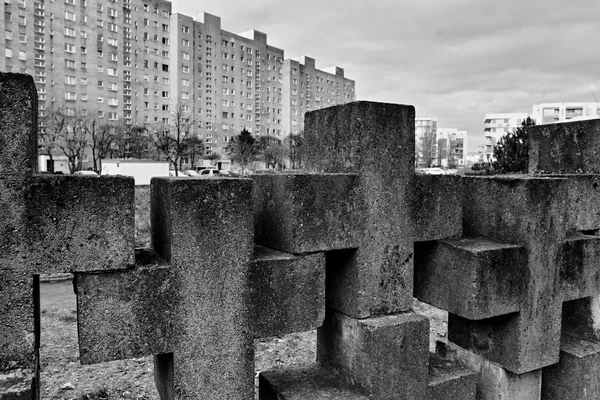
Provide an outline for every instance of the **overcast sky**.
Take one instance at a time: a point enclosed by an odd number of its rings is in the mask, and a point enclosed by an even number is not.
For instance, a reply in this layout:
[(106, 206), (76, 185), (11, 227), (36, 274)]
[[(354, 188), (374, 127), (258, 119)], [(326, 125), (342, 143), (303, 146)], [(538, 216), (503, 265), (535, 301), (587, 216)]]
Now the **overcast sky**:
[(316, 59), (317, 69), (335, 65), (345, 68), (345, 76), (356, 81), (357, 99), (415, 105), (418, 116), (437, 117), (438, 127), (463, 129), (469, 132), (469, 151), (477, 150), (483, 134), (483, 116), (489, 112), (530, 112), (533, 104), (542, 102), (591, 101), (600, 101), (600, 0), (594, 0), (410, 0), (305, 0), (297, 1), (255, 0), (173, 0), (173, 11), (193, 15), (203, 11), (220, 16), (223, 29), (236, 33), (254, 29), (267, 33), (268, 44), (284, 49), (286, 59), (306, 55)]

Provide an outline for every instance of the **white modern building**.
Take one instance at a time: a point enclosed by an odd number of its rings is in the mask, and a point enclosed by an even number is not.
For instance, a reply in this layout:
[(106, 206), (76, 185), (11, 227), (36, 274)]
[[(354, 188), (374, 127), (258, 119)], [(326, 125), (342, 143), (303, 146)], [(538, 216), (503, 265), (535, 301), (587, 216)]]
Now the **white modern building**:
[(535, 120), (537, 125), (547, 124), (559, 122), (600, 118), (600, 102), (559, 102), (555, 103), (543, 103), (533, 105), (531, 117)]
[(438, 165), (442, 167), (455, 168), (465, 166), (466, 164), (467, 131), (454, 128), (439, 128), (437, 132), (438, 140)]
[(483, 161), (489, 161), (493, 154), (493, 150), (494, 146), (501, 137), (519, 127), (524, 120), (529, 117), (529, 113), (487, 113), (484, 118), (484, 131), (483, 152), (485, 160)]

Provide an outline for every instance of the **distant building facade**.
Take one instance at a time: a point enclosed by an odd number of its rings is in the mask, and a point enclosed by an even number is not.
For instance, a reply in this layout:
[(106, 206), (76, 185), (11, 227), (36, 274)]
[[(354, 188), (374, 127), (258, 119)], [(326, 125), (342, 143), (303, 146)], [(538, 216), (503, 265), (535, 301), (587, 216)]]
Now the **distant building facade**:
[(437, 119), (430, 117), (415, 117), (415, 167), (420, 168), (428, 168), (437, 165), (438, 157)]
[(204, 156), (216, 152), (222, 154), (232, 138), (245, 128), (255, 135), (268, 135), (282, 138), (303, 129), (305, 112), (328, 106), (355, 101), (355, 82), (344, 77), (344, 69), (337, 67), (317, 69), (314, 60), (306, 57), (296, 60), (284, 60), (284, 50), (267, 45), (267, 35), (257, 31), (235, 34), (221, 29), (220, 17), (204, 13), (195, 18), (177, 13), (171, 14), (171, 2), (164, 0), (6, 0), (0, 3), (4, 17), (4, 41), (0, 42), (0, 71), (28, 73), (34, 76), (39, 100), (39, 112), (42, 117), (54, 107), (63, 107), (67, 114), (94, 116), (107, 123), (152, 127), (173, 122), (173, 113), (179, 111), (194, 121), (193, 133), (204, 141)]
[(493, 156), (493, 149), (495, 145), (501, 137), (519, 127), (521, 124), (529, 115), (528, 113), (490, 113), (485, 115), (484, 120), (484, 136), (482, 152), (484, 156), (484, 161), (490, 161)]
[(568, 102), (566, 103), (543, 103), (533, 105), (531, 117), (539, 125), (574, 120), (600, 118), (600, 102)]
[(438, 142), (438, 166), (443, 167), (454, 168), (461, 167), (466, 165), (467, 131), (454, 128), (440, 128), (437, 130)]

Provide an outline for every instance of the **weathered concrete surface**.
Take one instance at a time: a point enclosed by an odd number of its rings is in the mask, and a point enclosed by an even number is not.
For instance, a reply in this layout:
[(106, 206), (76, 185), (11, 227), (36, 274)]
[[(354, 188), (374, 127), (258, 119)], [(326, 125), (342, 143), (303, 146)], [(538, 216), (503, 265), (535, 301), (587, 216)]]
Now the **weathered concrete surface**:
[(352, 386), (347, 383), (338, 375), (334, 372), (323, 368), (316, 364), (312, 364), (307, 366), (296, 366), (283, 369), (277, 369), (261, 372), (259, 376), (259, 400), (320, 400), (324, 399), (337, 400), (367, 400), (370, 398), (360, 393), (360, 389)]
[(253, 176), (254, 186), (254, 224), (255, 242), (264, 246), (292, 253), (304, 253), (357, 247), (360, 234), (359, 221), (361, 217), (356, 190), (359, 177), (355, 174), (323, 174), (285, 173), (283, 174), (257, 174)]
[(596, 236), (580, 234), (569, 235), (564, 242), (560, 245), (557, 262), (560, 269), (560, 291), (563, 301), (573, 300), (598, 294), (600, 290), (600, 270), (598, 267), (598, 262), (600, 255), (600, 237)]
[(81, 363), (93, 363), (172, 352), (171, 342), (174, 335), (175, 305), (182, 296), (176, 290), (170, 267), (150, 250), (138, 250), (136, 257), (136, 268), (127, 270), (96, 273), (75, 273), (77, 297), (79, 346), (80, 359)]
[(415, 243), (415, 297), (424, 302), (469, 319), (477, 320), (506, 314), (520, 310), (520, 300), (525, 288), (524, 286), (527, 255), (521, 246), (502, 243), (482, 237), (464, 237), (459, 239), (451, 239), (432, 242)]
[(386, 399), (398, 398), (420, 400), (426, 398), (428, 391), (428, 345), (429, 321), (426, 317), (412, 313), (406, 313), (359, 320), (328, 309), (323, 326), (318, 329), (317, 359), (319, 363), (336, 371), (348, 382), (364, 389), (369, 398)]
[(596, 294), (595, 296), (578, 299), (570, 301), (564, 302), (562, 306), (562, 332), (588, 341), (596, 342), (600, 342), (600, 294)]
[(357, 211), (363, 216), (358, 248), (353, 257), (348, 258), (340, 268), (328, 272), (331, 291), (328, 295), (328, 303), (333, 308), (356, 318), (408, 310), (412, 304), (413, 264), (412, 220), (412, 192), (414, 173), (414, 107), (401, 105), (366, 102), (356, 102), (306, 113), (305, 120), (305, 170), (320, 173), (359, 173), (356, 194), (365, 208)]
[(568, 180), (568, 188), (567, 192), (568, 196), (566, 203), (567, 221), (567, 232), (580, 231), (597, 231), (600, 227), (600, 175), (560, 175)]
[(429, 241), (462, 236), (462, 199), (463, 195), (461, 176), (416, 174), (415, 177), (413, 193), (414, 197), (412, 210), (414, 218), (414, 241)]
[[(32, 77), (24, 74), (12, 74), (0, 73), (0, 210), (0, 229), (2, 233), (0, 237), (0, 318), (1, 322), (0, 347), (0, 377), (8, 370), (23, 369), (24, 379), (29, 380), (29, 388), (35, 379), (33, 375), (36, 362), (35, 348), (34, 295), (35, 287), (31, 268), (25, 260), (28, 252), (27, 245), (27, 188), (30, 183), (37, 164), (37, 92)], [(7, 377), (0, 379), (11, 380), (9, 371)]]
[(134, 180), (130, 177), (108, 177), (40, 175), (34, 177), (28, 197), (29, 234), (28, 239), (29, 250), (28, 259), (36, 272), (49, 273), (106, 270), (112, 270), (130, 267), (134, 264)]
[(563, 334), (561, 341), (560, 362), (556, 364), (543, 369), (542, 378), (542, 399), (547, 400), (575, 400), (596, 399), (600, 398), (600, 344), (596, 342), (590, 342)]
[(476, 400), (477, 373), (466, 368), (454, 361), (443, 358), (434, 353), (429, 353), (429, 398), (432, 400)]
[(529, 173), (544, 173), (548, 174), (555, 173), (600, 173), (600, 119), (535, 126), (531, 128), (529, 132), (530, 145), (529, 156)]
[(538, 369), (558, 362), (561, 319), (561, 299), (555, 294), (559, 284), (559, 267), (557, 262), (560, 245), (566, 237), (566, 218), (567, 180), (559, 178), (534, 178), (526, 176), (489, 177), (463, 177), (465, 193), (463, 228), (465, 235), (484, 236), (502, 242), (521, 245), (527, 253), (527, 266), (522, 276), (524, 292), (521, 298), (521, 304), (519, 313), (477, 321), (465, 319), (450, 313), (449, 320), (449, 339), (467, 349), (479, 347), (487, 359), (515, 373), (522, 373)]
[(438, 343), (436, 351), (444, 358), (452, 360), (462, 365), (469, 370), (478, 372), (477, 385), (477, 400), (529, 400), (540, 399), (541, 390), (542, 374), (542, 370), (537, 370), (523, 374), (515, 374), (487, 360), (481, 356), (464, 349), (452, 343)]
[(173, 347), (173, 390), (168, 389), (163, 393), (174, 393), (180, 398), (252, 399), (254, 394), (253, 339), (248, 329), (250, 325), (246, 290), (253, 252), (252, 180), (248, 179), (212, 179), (152, 178), (151, 185), (152, 244), (157, 253), (171, 265), (175, 288), (182, 296), (175, 306), (175, 319)]
[(312, 330), (322, 325), (325, 314), (325, 253), (315, 253), (296, 256), (260, 246), (254, 246), (254, 260), (249, 276), (250, 291), (249, 296), (251, 331), (255, 337), (279, 336), (291, 333)]

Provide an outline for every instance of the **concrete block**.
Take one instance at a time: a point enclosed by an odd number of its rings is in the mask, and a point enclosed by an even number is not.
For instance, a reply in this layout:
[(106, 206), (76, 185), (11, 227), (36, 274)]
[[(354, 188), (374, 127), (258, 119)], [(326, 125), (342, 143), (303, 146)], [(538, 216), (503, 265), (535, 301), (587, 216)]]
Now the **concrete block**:
[[(478, 373), (477, 388), (477, 400), (537, 400), (541, 399), (542, 370), (537, 370), (522, 374), (515, 374), (494, 363), (490, 362), (481, 356), (466, 350), (452, 343), (442, 344), (443, 348), (442, 357), (452, 360), (460, 364), (469, 369)], [(438, 350), (440, 349), (440, 345), (438, 341)]]
[(434, 242), (415, 243), (415, 296), (421, 301), (466, 318), (475, 320), (493, 317), (519, 311), (521, 297), (523, 293), (527, 260), (527, 255), (521, 246), (502, 243), (482, 237), (465, 237), (458, 239), (451, 239)]
[(600, 295), (597, 295), (565, 302), (562, 304), (562, 332), (588, 341), (596, 342), (600, 342)]
[(75, 273), (78, 316), (78, 329), (80, 361), (85, 364), (102, 362), (120, 359), (135, 358), (164, 353), (173, 351), (171, 344), (174, 337), (175, 316), (175, 305), (181, 300), (182, 294), (177, 292), (170, 267), (149, 250), (139, 250), (137, 256), (138, 262), (135, 268), (124, 271), (114, 271), (98, 273)]
[(35, 370), (36, 359), (35, 352), (34, 293), (35, 287), (32, 268), (26, 260), (29, 250), (27, 246), (29, 231), (27, 207), (28, 188), (37, 165), (37, 93), (32, 76), (22, 74), (0, 73), (0, 143), (0, 168), (2, 176), (0, 180), (0, 262), (0, 318), (2, 327), (0, 337), (0, 371), (20, 369), (31, 372)]
[(134, 181), (131, 177), (38, 175), (33, 178), (27, 205), (30, 227), (28, 261), (38, 273), (51, 273), (85, 271), (112, 270), (131, 267), (134, 263)]
[(323, 368), (314, 363), (306, 366), (294, 366), (283, 369), (277, 369), (261, 372), (259, 375), (259, 400), (319, 400), (323, 399), (338, 400), (367, 400), (370, 398), (361, 393), (360, 389), (352, 386), (345, 382), (334, 372)]
[(560, 362), (543, 369), (542, 382), (542, 399), (547, 400), (575, 400), (596, 399), (600, 398), (600, 344), (573, 337), (569, 335), (563, 335), (561, 339)]
[(306, 171), (322, 173), (359, 173), (358, 186), (356, 192), (365, 209), (360, 211), (363, 224), (357, 250), (352, 257), (346, 258), (347, 263), (329, 273), (327, 278), (331, 283), (328, 301), (332, 308), (357, 318), (409, 310), (412, 304), (413, 268), (413, 241), (412, 193), (414, 174), (414, 107), (401, 105), (366, 102), (355, 102), (306, 113), (305, 117)]
[(359, 176), (355, 174), (322, 174), (287, 173), (283, 174), (258, 174), (253, 176), (254, 186), (254, 223), (255, 243), (290, 253), (304, 253), (357, 247), (358, 239), (361, 234), (359, 221), (361, 216), (359, 201), (356, 190)]
[(252, 179), (218, 179), (153, 178), (151, 182), (151, 195), (152, 241), (155, 251), (171, 265), (176, 290), (184, 296), (175, 306), (175, 319), (173, 347), (173, 383), (164, 382), (165, 386), (174, 385), (167, 390), (183, 398), (210, 398), (219, 392), (219, 397), (231, 399), (252, 399), (254, 394), (254, 375), (253, 338), (248, 329), (250, 325), (247, 292), (253, 250)]
[(568, 185), (566, 206), (567, 218), (567, 232), (580, 231), (598, 231), (600, 228), (600, 175), (559, 175), (568, 180)]
[(462, 236), (462, 182), (461, 177), (448, 175), (437, 175), (415, 174), (415, 181), (413, 211), (414, 217), (414, 241), (429, 241)]
[(560, 270), (560, 293), (564, 301), (593, 296), (600, 292), (600, 271), (598, 268), (598, 259), (600, 256), (600, 237), (596, 236), (580, 234), (574, 234), (567, 237), (565, 241), (560, 245), (558, 259), (558, 263)]
[(466, 368), (454, 361), (443, 358), (434, 353), (429, 353), (429, 395), (431, 400), (476, 400), (477, 373)]
[(508, 370), (519, 374), (538, 369), (557, 362), (559, 353), (561, 318), (561, 298), (555, 294), (560, 282), (558, 260), (560, 244), (565, 241), (567, 230), (566, 203), (568, 191), (568, 180), (559, 178), (540, 178), (528, 176), (509, 176), (505, 177), (464, 177), (465, 200), (463, 210), (465, 235), (483, 236), (502, 242), (522, 245), (527, 254), (527, 265), (523, 274), (523, 290), (519, 313), (477, 321), (454, 318), (450, 317), (449, 328), (449, 337), (462, 346), (469, 348), (471, 332), (492, 330), (494, 345), (486, 355), (487, 360), (498, 363)]
[(592, 173), (596, 174), (600, 173), (600, 119), (588, 120), (536, 126), (530, 129), (529, 136), (530, 141), (529, 160), (529, 173)]
[(318, 329), (317, 359), (319, 363), (336, 371), (348, 382), (364, 389), (369, 398), (386, 399), (423, 399), (427, 396), (428, 386), (428, 346), (429, 322), (426, 317), (412, 313), (408, 313), (365, 319), (355, 319), (340, 313), (328, 310), (323, 326)]
[(249, 298), (251, 321), (252, 325), (251, 330), (255, 337), (279, 336), (291, 333), (312, 330), (322, 325), (325, 314), (325, 253), (315, 253), (296, 256), (260, 246), (254, 246), (254, 260), (249, 276), (250, 293)]

